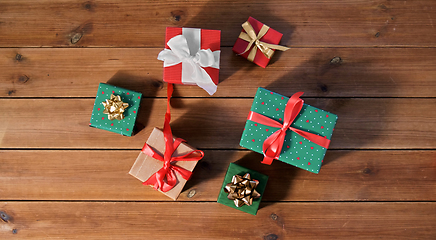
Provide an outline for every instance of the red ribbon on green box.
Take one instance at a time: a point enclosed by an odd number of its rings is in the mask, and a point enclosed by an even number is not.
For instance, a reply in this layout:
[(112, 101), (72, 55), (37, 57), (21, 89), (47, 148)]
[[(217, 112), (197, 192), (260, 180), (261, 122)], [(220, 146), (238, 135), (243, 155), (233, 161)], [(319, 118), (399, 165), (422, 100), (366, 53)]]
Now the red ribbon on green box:
[(289, 99), (286, 105), (284, 113), (283, 124), (273, 119), (258, 113), (250, 111), (249, 115), (247, 119), (267, 126), (280, 128), (265, 140), (262, 147), (264, 156), (262, 163), (270, 165), (274, 159), (278, 159), (280, 155), (283, 145), (287, 129), (291, 130), (303, 137), (322, 147), (326, 148), (330, 145), (330, 140), (324, 137), (311, 133), (298, 129), (294, 128), (290, 126), (293, 122), (301, 110), (303, 106), (304, 101), (299, 97), (305, 92), (297, 92)]

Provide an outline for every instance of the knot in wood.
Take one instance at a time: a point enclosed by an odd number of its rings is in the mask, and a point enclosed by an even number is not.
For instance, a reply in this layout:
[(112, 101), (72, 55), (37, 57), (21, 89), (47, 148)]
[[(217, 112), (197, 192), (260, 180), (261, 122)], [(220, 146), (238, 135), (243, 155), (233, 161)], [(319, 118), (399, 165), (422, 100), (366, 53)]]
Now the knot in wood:
[(180, 10), (176, 10), (171, 12), (172, 20), (172, 21), (179, 22), (181, 21), (184, 15), (184, 11)]
[(277, 240), (278, 238), (279, 237), (275, 234), (270, 234), (266, 236), (265, 235), (264, 240)]
[(15, 57), (15, 58), (17, 61), (21, 61), (22, 59), (22, 55), (18, 53), (17, 53)]
[(278, 217), (277, 215), (273, 213), (273, 214), (270, 215), (271, 219), (275, 221), (279, 218)]
[(196, 190), (194, 189), (190, 191), (189, 191), (187, 195), (188, 198), (192, 198), (196, 193)]
[(1, 211), (0, 212), (0, 217), (4, 222), (8, 222), (10, 219), (10, 218), (5, 212)]
[(23, 75), (19, 77), (18, 80), (20, 83), (26, 83), (29, 79), (30, 78), (26, 75)]
[(151, 81), (152, 86), (156, 88), (162, 89), (164, 85), (162, 81), (156, 80), (152, 80), (154, 81)]
[(328, 89), (327, 85), (323, 84), (318, 84), (319, 87), (322, 92), (327, 92), (328, 90)]
[(92, 3), (88, 1), (89, 2), (85, 2), (83, 5), (83, 7), (87, 10), (91, 10), (92, 8)]
[(72, 36), (71, 41), (72, 42), (70, 43), (75, 44), (82, 38), (82, 34), (80, 33), (76, 33)]
[(386, 12), (388, 10), (388, 6), (387, 8), (384, 4), (380, 4), (379, 6), (378, 4), (378, 9), (383, 12)]
[(366, 167), (363, 171), (364, 174), (370, 174), (372, 172), (371, 169), (367, 168)]
[(335, 57), (330, 60), (330, 64), (334, 64), (337, 65), (342, 63), (342, 59), (339, 57)]

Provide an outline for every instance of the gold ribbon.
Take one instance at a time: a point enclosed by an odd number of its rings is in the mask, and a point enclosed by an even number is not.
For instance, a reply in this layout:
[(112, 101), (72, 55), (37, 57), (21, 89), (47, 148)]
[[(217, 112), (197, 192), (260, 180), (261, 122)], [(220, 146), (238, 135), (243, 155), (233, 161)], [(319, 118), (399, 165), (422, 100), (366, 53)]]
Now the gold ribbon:
[(234, 175), (232, 178), (232, 182), (226, 185), (224, 190), (228, 195), (228, 199), (234, 200), (236, 207), (240, 207), (245, 204), (249, 206), (252, 204), (253, 199), (259, 198), (261, 195), (254, 189), (258, 186), (259, 182), (258, 180), (251, 179), (250, 174), (246, 173), (242, 178), (240, 175)]
[(105, 102), (102, 102), (105, 108), (103, 112), (104, 114), (108, 114), (108, 118), (109, 120), (113, 120), (115, 119), (120, 120), (124, 119), (124, 114), (123, 114), (125, 110), (129, 105), (128, 103), (124, 103), (121, 99), (122, 98), (118, 95), (111, 94), (111, 95), (110, 99), (106, 99)]
[(283, 51), (290, 49), (290, 48), (278, 45), (266, 43), (259, 40), (268, 32), (270, 27), (263, 25), (257, 36), (251, 24), (247, 21), (241, 25), (246, 32), (247, 33), (241, 32), (238, 37), (250, 43), (246, 47), (245, 51), (240, 54), (241, 55), (245, 53), (254, 45), (247, 58), (248, 60), (253, 62), (258, 48), (269, 60), (275, 52), (272, 49)]

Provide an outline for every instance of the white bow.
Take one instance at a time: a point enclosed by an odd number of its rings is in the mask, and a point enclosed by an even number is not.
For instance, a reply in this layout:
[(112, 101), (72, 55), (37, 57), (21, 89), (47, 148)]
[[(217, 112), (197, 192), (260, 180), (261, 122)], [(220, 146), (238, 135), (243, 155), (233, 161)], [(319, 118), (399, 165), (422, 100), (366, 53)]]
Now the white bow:
[(191, 56), (186, 37), (182, 35), (177, 35), (169, 40), (167, 43), (171, 50), (165, 49), (160, 52), (158, 56), (158, 60), (164, 61), (164, 67), (174, 66), (182, 62), (182, 78), (184, 82), (193, 83), (204, 89), (211, 95), (215, 93), (217, 89), (217, 87), (207, 72), (201, 67), (208, 67), (219, 68), (219, 57), (220, 51), (215, 51), (213, 52), (209, 49), (205, 50), (201, 49), (193, 55)]

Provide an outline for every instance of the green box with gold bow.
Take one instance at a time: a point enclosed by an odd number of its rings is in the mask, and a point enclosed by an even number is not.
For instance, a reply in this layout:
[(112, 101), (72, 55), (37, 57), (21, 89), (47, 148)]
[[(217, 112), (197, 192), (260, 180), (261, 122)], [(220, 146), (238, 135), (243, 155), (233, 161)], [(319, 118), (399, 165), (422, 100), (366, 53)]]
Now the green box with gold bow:
[(290, 98), (262, 88), (258, 88), (241, 138), (240, 145), (256, 152), (264, 154), (264, 158), (263, 163), (269, 164), (276, 159), (314, 173), (319, 173), (328, 146), (338, 117), (336, 115), (326, 111), (303, 103), (303, 100), (299, 98), (303, 93), (296, 93)]
[(219, 194), (217, 202), (253, 215), (256, 215), (258, 209), (268, 181), (268, 176), (267, 176), (256, 171), (245, 168), (234, 163), (230, 163)]
[(103, 83), (100, 83), (98, 89), (93, 108), (91, 119), (89, 125), (93, 127), (113, 132), (127, 136), (132, 136), (142, 96), (141, 93)]

